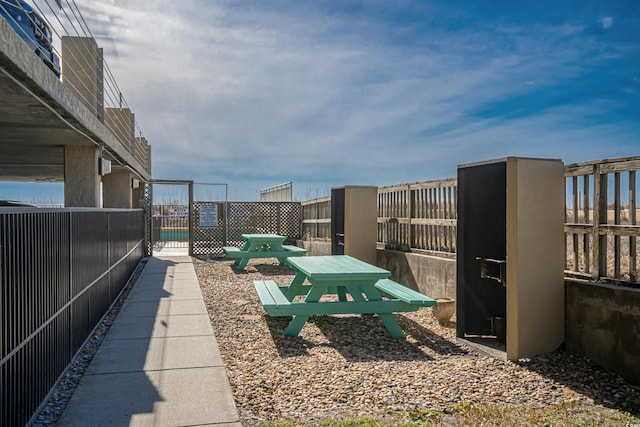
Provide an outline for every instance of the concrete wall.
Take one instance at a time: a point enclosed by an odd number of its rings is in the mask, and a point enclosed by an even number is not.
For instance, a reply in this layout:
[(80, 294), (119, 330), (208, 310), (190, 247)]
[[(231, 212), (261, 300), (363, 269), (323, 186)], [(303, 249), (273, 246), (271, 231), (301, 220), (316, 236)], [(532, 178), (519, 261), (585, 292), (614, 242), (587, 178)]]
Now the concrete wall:
[(311, 241), (305, 240), (298, 243), (298, 246), (304, 247), (308, 251), (306, 255), (315, 256), (320, 256), (331, 255), (331, 242), (315, 241)]
[(456, 260), (420, 254), (386, 250), (377, 250), (377, 266), (392, 272), (391, 279), (433, 298), (456, 298)]
[(632, 383), (640, 385), (640, 309), (640, 289), (626, 288), (612, 285), (587, 283), (574, 281), (566, 281), (566, 323), (565, 348), (567, 352), (586, 356), (599, 365), (618, 373)]

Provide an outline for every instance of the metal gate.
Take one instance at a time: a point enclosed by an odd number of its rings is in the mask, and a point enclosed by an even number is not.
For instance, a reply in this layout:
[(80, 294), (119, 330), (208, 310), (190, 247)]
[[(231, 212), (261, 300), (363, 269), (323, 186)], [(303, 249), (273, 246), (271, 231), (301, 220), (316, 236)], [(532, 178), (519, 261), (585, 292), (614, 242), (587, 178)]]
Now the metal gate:
[(223, 246), (232, 246), (241, 247), (244, 242), (241, 235), (245, 233), (270, 233), (279, 234), (287, 237), (287, 243), (293, 244), (301, 238), (302, 224), (302, 207), (300, 202), (219, 202), (197, 201), (193, 203), (192, 214), (193, 240), (191, 255), (223, 256)]
[[(294, 244), (302, 236), (302, 207), (300, 202), (230, 202), (226, 200), (214, 201), (194, 201), (194, 185), (227, 185), (225, 184), (199, 184), (192, 181), (164, 181), (155, 180), (145, 186), (145, 205), (147, 213), (147, 255), (172, 251), (184, 251), (184, 255), (199, 256), (224, 256), (223, 246), (241, 246), (244, 242), (240, 235), (244, 233), (272, 233), (287, 236), (287, 243)], [(188, 203), (154, 203), (154, 186), (161, 185), (186, 185), (188, 189)]]
[[(156, 253), (165, 253), (170, 249), (173, 254), (187, 255), (191, 253), (192, 238), (191, 213), (193, 202), (193, 181), (171, 180), (155, 180), (145, 185), (145, 209), (147, 213), (147, 256)], [(173, 189), (172, 193), (162, 191), (162, 187), (169, 187)]]
[(153, 233), (154, 249), (159, 250), (166, 248), (189, 248), (189, 205), (153, 205), (152, 218), (153, 222), (152, 227)]

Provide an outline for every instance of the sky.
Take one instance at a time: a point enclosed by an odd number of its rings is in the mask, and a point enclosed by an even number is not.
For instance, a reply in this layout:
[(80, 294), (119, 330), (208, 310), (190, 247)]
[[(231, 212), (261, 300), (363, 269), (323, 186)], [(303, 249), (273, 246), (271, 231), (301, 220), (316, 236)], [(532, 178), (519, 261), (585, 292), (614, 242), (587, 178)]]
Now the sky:
[(253, 1), (75, 0), (104, 53), (105, 59), (152, 150), (152, 171), (154, 179), (188, 179), (201, 183), (228, 183), (228, 200), (258, 200), (260, 190), (292, 180), (295, 201), (330, 195), (330, 187), (344, 185), (383, 185), (455, 177), (460, 164), (512, 156), (559, 158), (566, 163), (640, 155), (640, 3), (636, 0), (572, 1), (428, 0), (314, 1), (288, 0)]

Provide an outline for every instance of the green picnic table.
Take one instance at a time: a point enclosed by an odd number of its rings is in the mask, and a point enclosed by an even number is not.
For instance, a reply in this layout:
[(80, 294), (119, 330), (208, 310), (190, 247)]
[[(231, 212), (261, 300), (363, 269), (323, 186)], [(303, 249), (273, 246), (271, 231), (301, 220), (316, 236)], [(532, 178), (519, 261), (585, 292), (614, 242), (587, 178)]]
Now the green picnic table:
[[(284, 332), (285, 336), (297, 336), (311, 315), (344, 314), (377, 314), (392, 338), (401, 338), (405, 335), (392, 313), (416, 311), (421, 307), (428, 307), (435, 304), (435, 300), (389, 279), (390, 272), (349, 256), (340, 255), (336, 256), (307, 256), (300, 258), (289, 258), (286, 263), (297, 272), (289, 286), (279, 286), (272, 280), (254, 281), (254, 287), (267, 314), (271, 316), (294, 316)], [(319, 301), (324, 294), (336, 294), (339, 301)], [(299, 295), (305, 295), (304, 301), (294, 302), (294, 298)]]
[(222, 247), (225, 254), (235, 260), (233, 266), (236, 271), (242, 271), (246, 266), (250, 259), (255, 258), (277, 258), (282, 265), (284, 265), (288, 257), (295, 256), (302, 256), (306, 254), (307, 250), (291, 245), (283, 245), (287, 237), (275, 234), (242, 234), (241, 236), (245, 242), (242, 248), (230, 246)]

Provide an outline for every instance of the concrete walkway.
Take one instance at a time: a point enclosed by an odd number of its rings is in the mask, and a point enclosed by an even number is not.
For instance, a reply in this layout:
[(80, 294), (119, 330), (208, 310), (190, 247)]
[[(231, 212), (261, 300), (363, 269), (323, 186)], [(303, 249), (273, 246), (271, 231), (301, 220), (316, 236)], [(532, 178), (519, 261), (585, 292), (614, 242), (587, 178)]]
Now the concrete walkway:
[(202, 296), (192, 262), (189, 256), (163, 255), (150, 258), (81, 381), (57, 426), (241, 426), (224, 366)]

